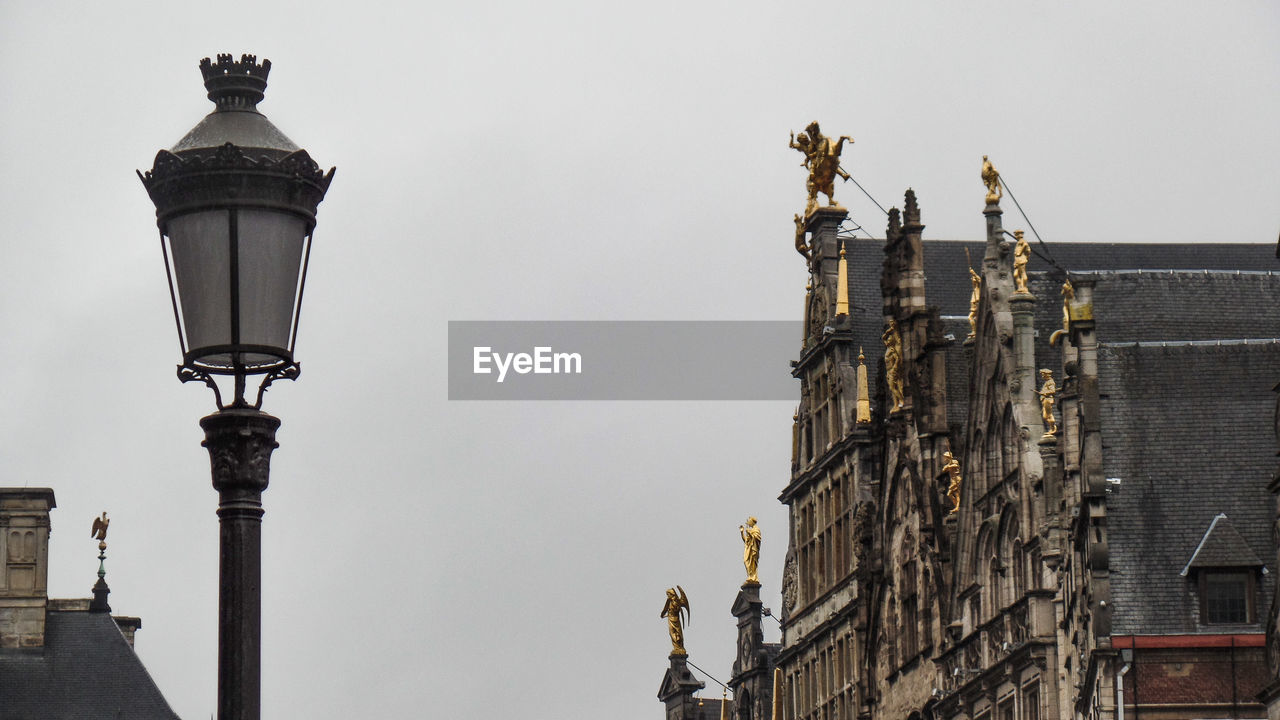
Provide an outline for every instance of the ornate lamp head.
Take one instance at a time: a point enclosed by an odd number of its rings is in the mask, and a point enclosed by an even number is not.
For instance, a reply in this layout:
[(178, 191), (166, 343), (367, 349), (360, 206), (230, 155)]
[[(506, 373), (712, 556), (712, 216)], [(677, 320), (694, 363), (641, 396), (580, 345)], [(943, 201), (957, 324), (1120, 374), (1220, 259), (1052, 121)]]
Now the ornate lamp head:
[(233, 407), (248, 406), (243, 394), (246, 375), (265, 374), (254, 408), (260, 406), (264, 389), (277, 378), (295, 378), (300, 370), (293, 353), (316, 211), (334, 175), (334, 168), (323, 174), (319, 165), (256, 109), (264, 94), (271, 63), (246, 54), (237, 62), (228, 54), (220, 54), (216, 63), (205, 57), (200, 64), (204, 85), (216, 108), (169, 150), (158, 151), (152, 169), (139, 175), (155, 206), (182, 353), (180, 380), (200, 379), (213, 388), (219, 408), (224, 407), (213, 375), (233, 375), (237, 381)]

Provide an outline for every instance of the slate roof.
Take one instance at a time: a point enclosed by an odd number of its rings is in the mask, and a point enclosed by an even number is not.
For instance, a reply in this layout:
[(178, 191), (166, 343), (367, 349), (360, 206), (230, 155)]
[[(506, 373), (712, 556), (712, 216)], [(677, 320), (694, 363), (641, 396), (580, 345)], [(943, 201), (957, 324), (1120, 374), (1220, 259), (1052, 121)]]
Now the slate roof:
[(44, 648), (0, 649), (0, 720), (108, 720), (114, 718), (133, 720), (176, 720), (177, 716), (170, 708), (152, 679), (108, 613), (49, 611), (47, 615)]
[(1196, 574), (1181, 575), (1215, 516), (1224, 512), (1246, 548), (1214, 541), (1209, 551), (1251, 552), (1257, 558), (1272, 559), (1271, 530), (1273, 499), (1266, 489), (1275, 466), (1272, 387), (1280, 376), (1280, 340), (1217, 345), (1200, 343), (1103, 345), (1098, 353), (1104, 473), (1120, 483), (1108, 483), (1107, 511), (1114, 635), (1260, 631), (1274, 591), (1274, 566), (1262, 576), (1254, 607), (1260, 622), (1242, 626), (1201, 625)]
[[(1048, 252), (1060, 267), (1095, 281), (1095, 307), (1108, 309), (1095, 314), (1099, 342), (1198, 340), (1229, 338), (1268, 338), (1280, 334), (1280, 266), (1275, 257), (1275, 245), (1222, 243), (1164, 244), (1068, 242), (1048, 244)], [(968, 306), (971, 289), (965, 261), (965, 248), (978, 268), (985, 252), (984, 241), (923, 240), (926, 301), (944, 316), (945, 331), (956, 338), (947, 353), (948, 421), (954, 427), (964, 423), (968, 396), (968, 367), (961, 343), (968, 333)], [(851, 311), (856, 341), (865, 348), (873, 384), (877, 381), (879, 357), (883, 356), (880, 281), (883, 258), (883, 240), (845, 237), (850, 276)], [(1031, 290), (1040, 300), (1036, 306), (1036, 354), (1040, 365), (1057, 368), (1059, 354), (1048, 347), (1048, 337), (1061, 326), (1060, 281), (1048, 274), (1055, 269), (1040, 256), (1047, 251), (1031, 238), (1034, 251), (1028, 266)]]
[[(1234, 277), (1237, 271), (1269, 273), (1280, 271), (1274, 244), (1199, 243), (1195, 244), (1130, 244), (1087, 242), (1048, 243), (1048, 251), (1060, 266), (1072, 272), (1142, 270), (1144, 276), (1151, 270), (1226, 271)], [(880, 274), (883, 262), (883, 241), (866, 238), (846, 238), (846, 250), (850, 275), (851, 311), (858, 340), (866, 349), (868, 359), (882, 354)], [(980, 267), (985, 250), (985, 242), (924, 239), (926, 297), (928, 304), (938, 307), (942, 315), (967, 317), (971, 286), (966, 268), (965, 249), (969, 250), (975, 267)], [(1041, 274), (1035, 281), (1043, 284), (1044, 289), (1031, 288), (1038, 298), (1050, 291), (1056, 299), (1060, 283), (1043, 274), (1054, 269), (1034, 252), (1028, 265), (1029, 275)], [(1231, 295), (1228, 280), (1200, 293), (1205, 302), (1225, 302), (1250, 296), (1247, 290)], [(1153, 312), (1151, 295), (1132, 294), (1127, 285), (1117, 284), (1112, 294), (1116, 297), (1131, 295), (1136, 308), (1146, 307)], [(1242, 274), (1238, 279), (1255, 287), (1266, 280), (1249, 279)], [(1276, 313), (1278, 308), (1254, 307), (1258, 311)], [(1043, 252), (1042, 248), (1031, 238), (1033, 250)], [(1143, 280), (1144, 287), (1159, 280)], [(1178, 277), (1179, 286), (1188, 278)], [(1104, 330), (1099, 322), (1099, 338)], [(1060, 314), (1053, 322), (1060, 325)]]

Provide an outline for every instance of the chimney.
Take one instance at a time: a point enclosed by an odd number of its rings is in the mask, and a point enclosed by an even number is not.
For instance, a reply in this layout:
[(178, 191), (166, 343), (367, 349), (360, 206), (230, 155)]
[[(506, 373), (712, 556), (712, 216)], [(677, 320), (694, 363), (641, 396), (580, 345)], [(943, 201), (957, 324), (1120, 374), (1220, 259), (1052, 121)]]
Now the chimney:
[(47, 603), (48, 543), (50, 528), (50, 510), (56, 506), (52, 488), (0, 488), (0, 563), (0, 635), (0, 648), (21, 648), (42, 647), (44, 643), (45, 616)]

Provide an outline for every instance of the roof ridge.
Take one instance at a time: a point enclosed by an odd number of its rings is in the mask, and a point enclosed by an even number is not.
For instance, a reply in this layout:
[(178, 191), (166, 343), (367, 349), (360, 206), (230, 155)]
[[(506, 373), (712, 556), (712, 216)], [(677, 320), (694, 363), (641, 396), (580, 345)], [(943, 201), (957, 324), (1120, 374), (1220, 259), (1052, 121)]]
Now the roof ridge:
[[(1174, 275), (1178, 274), (1195, 275), (1225, 275), (1238, 276), (1243, 275), (1266, 276), (1273, 276), (1280, 275), (1280, 271), (1268, 270), (1252, 270), (1201, 268), (1136, 268), (1132, 269), (1101, 269), (1083, 270), (1073, 269), (1069, 271), (1074, 275), (1108, 275), (1112, 276), (1131, 275)], [(1036, 270), (1029, 273), (1031, 275), (1048, 275), (1051, 271), (1046, 270)]]
[(1249, 338), (1198, 340), (1139, 341), (1123, 342), (1098, 342), (1099, 347), (1121, 348), (1134, 347), (1167, 347), (1200, 346), (1206, 347), (1248, 345), (1259, 346), (1280, 344), (1280, 338)]

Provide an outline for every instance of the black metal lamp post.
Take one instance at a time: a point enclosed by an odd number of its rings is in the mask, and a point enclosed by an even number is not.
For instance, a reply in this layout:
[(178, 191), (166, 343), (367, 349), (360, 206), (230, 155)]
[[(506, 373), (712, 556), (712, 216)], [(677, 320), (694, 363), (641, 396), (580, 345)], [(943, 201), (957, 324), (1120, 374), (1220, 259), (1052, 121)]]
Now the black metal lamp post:
[[(261, 495), (267, 484), (278, 419), (260, 410), (264, 391), (276, 379), (298, 377), (294, 346), (316, 211), (335, 172), (326, 173), (255, 108), (264, 96), (271, 61), (256, 62), (256, 56), (218, 55), (215, 63), (206, 58), (199, 63), (209, 98), (217, 107), (171, 149), (158, 151), (152, 170), (138, 174), (154, 203), (183, 359), (177, 371), (180, 381), (200, 380), (213, 389), (218, 412), (201, 419), (211, 460), (213, 486), (219, 492), (220, 568), (218, 720), (258, 720), (260, 713)], [(230, 376), (235, 391), (231, 404), (224, 404), (215, 376)], [(245, 400), (246, 379), (253, 374), (263, 376), (253, 404)]]

